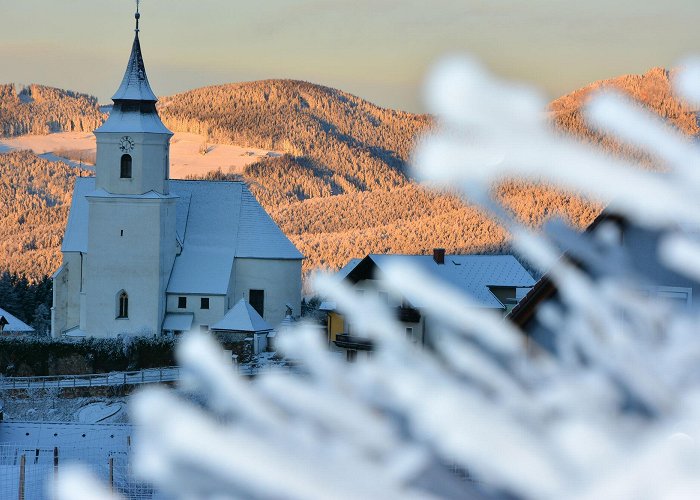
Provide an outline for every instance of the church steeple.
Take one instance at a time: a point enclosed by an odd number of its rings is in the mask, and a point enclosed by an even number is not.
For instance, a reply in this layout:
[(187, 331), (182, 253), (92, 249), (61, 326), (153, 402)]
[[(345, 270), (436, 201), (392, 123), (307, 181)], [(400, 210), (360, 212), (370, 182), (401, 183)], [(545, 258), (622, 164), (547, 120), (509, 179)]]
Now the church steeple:
[(143, 59), (139, 38), (139, 25), (140, 15), (137, 1), (137, 11), (135, 15), (136, 23), (135, 34), (130, 57), (127, 66), (126, 71), (121, 84), (119, 88), (112, 98), (114, 102), (127, 100), (130, 101), (157, 102), (157, 98), (153, 92), (149, 84)]
[(156, 108), (157, 97), (151, 88), (147, 76), (139, 38), (139, 25), (140, 15), (137, 4), (135, 34), (129, 59), (121, 84), (112, 98), (114, 104), (109, 116), (103, 125), (95, 130), (97, 141), (97, 187), (113, 194), (142, 194), (152, 191), (163, 194), (168, 194), (169, 160), (169, 141), (172, 134), (162, 122)]

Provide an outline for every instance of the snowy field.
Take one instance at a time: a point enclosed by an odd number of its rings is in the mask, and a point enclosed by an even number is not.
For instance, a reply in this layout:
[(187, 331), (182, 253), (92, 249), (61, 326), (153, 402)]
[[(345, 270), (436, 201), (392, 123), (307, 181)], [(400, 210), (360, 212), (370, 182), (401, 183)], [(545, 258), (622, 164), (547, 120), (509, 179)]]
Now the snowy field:
[[(176, 133), (171, 140), (170, 156), (171, 164), (170, 174), (171, 178), (178, 179), (184, 178), (189, 175), (201, 176), (210, 171), (221, 169), (225, 173), (241, 173), (246, 166), (259, 160), (267, 155), (274, 156), (281, 155), (281, 152), (231, 145), (213, 144), (207, 144), (207, 152), (204, 156), (200, 151), (205, 142), (205, 138), (201, 135), (189, 133)], [(0, 153), (16, 149), (28, 149), (49, 160), (54, 161), (58, 158), (53, 153), (59, 150), (75, 150), (95, 152), (95, 138), (92, 133), (74, 132), (66, 132), (44, 135), (29, 135), (0, 139)], [(66, 162), (72, 164), (76, 162)]]
[(59, 398), (53, 391), (36, 391), (28, 397), (0, 397), (3, 406), (4, 420), (8, 422), (18, 421), (92, 423), (127, 423), (127, 398), (123, 396), (109, 397), (105, 396), (93, 397)]
[(59, 476), (66, 467), (77, 464), (86, 467), (106, 484), (110, 484), (127, 499), (156, 499), (152, 488), (134, 479), (129, 461), (133, 442), (133, 427), (129, 425), (104, 424), (14, 422), (0, 422), (0, 499), (20, 498), (19, 491), (22, 486), (25, 500), (42, 500), (50, 497), (54, 478)]

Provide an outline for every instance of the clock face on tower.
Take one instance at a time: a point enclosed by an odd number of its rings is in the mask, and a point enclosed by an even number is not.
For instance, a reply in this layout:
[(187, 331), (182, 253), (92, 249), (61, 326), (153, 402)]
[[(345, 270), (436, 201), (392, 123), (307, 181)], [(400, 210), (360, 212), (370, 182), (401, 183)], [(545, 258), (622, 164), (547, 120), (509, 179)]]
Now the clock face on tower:
[(126, 152), (131, 152), (134, 148), (135, 144), (133, 139), (131, 137), (127, 136), (123, 136), (120, 140), (119, 145), (121, 151)]

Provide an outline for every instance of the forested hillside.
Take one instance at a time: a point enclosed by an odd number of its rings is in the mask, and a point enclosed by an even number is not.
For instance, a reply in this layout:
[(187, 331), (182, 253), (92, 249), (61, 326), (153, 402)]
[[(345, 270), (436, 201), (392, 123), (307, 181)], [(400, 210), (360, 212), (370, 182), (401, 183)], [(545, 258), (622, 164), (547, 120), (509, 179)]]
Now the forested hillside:
[[(203, 88), (162, 99), (160, 111), (168, 126), (175, 131), (204, 133), (211, 143), (231, 143), (284, 151), (284, 156), (266, 158), (245, 168), (244, 173), (212, 172), (208, 178), (245, 180), (275, 220), (306, 256), (304, 271), (321, 266), (337, 268), (351, 259), (372, 252), (425, 253), (440, 245), (450, 252), (496, 251), (507, 244), (507, 234), (479, 211), (448, 195), (429, 192), (408, 179), (406, 167), (415, 138), (431, 126), (429, 117), (382, 109), (347, 93), (307, 83), (283, 79)], [(28, 153), (0, 154), (0, 270), (7, 269), (36, 277), (52, 273), (60, 265), (59, 244), (65, 223), (73, 176), (78, 173), (63, 164), (50, 163)], [(592, 90), (611, 86), (631, 94), (689, 135), (698, 131), (695, 115), (678, 103), (671, 94), (668, 72), (655, 68), (644, 75), (631, 75), (596, 83), (554, 101), (551, 105), (553, 121), (559, 128), (620, 154), (631, 153), (608, 138), (592, 133), (582, 122), (581, 107)], [(591, 222), (601, 208), (577, 197), (545, 187), (509, 181), (495, 188), (496, 193), (519, 218), (535, 227), (553, 215), (562, 215), (581, 228)], [(66, 102), (83, 103), (87, 117), (96, 109), (94, 100), (66, 93)]]
[[(298, 81), (270, 80), (203, 88), (164, 99), (160, 108), (161, 116), (171, 129), (205, 134), (212, 142), (228, 142), (284, 151), (286, 155), (265, 159), (245, 168), (243, 175), (214, 172), (208, 178), (244, 179), (275, 220), (307, 257), (304, 263), (305, 272), (318, 267), (339, 268), (350, 259), (371, 252), (426, 253), (439, 246), (456, 253), (498, 251), (508, 242), (505, 232), (477, 210), (447, 195), (430, 193), (409, 180), (406, 164), (415, 140), (432, 125), (429, 117), (382, 109), (354, 96), (329, 88)], [(540, 187), (509, 183), (499, 187), (499, 194), (522, 219), (534, 225), (555, 214), (563, 215), (580, 227), (587, 225), (599, 210), (578, 198)]]
[(288, 152), (289, 158), (266, 160), (248, 171), (247, 175), (267, 186), (267, 181), (279, 180), (283, 183), (290, 181), (298, 185), (298, 189), (270, 189), (269, 202), (278, 202), (281, 194), (288, 199), (301, 199), (321, 194), (328, 195), (378, 189), (386, 190), (407, 184), (404, 172), (416, 134), (426, 129), (430, 122), (429, 117), (380, 108), (357, 97), (332, 88), (294, 80), (267, 80), (207, 87), (162, 99), (158, 106), (163, 120), (172, 130), (204, 134), (212, 142), (236, 144)]
[(557, 99), (550, 104), (554, 122), (558, 127), (583, 139), (588, 142), (601, 146), (614, 153), (631, 156), (648, 164), (652, 161), (642, 153), (615, 140), (590, 129), (583, 119), (582, 108), (592, 93), (602, 90), (620, 91), (665, 119), (677, 129), (688, 135), (697, 135), (700, 131), (696, 112), (676, 99), (672, 91), (672, 72), (658, 67), (642, 75), (625, 75), (611, 79), (596, 82)]
[(98, 107), (96, 98), (88, 95), (39, 85), (31, 85), (18, 91), (14, 84), (0, 84), (0, 137), (6, 137), (27, 134), (39, 135), (57, 132), (76, 131), (91, 131), (102, 123), (104, 118)]
[(7, 271), (26, 275), (34, 279), (54, 272), (60, 264), (60, 245), (66, 223), (75, 176), (82, 174), (89, 175), (87, 171), (81, 172), (61, 162), (49, 162), (29, 152), (23, 151), (0, 154), (0, 272)]

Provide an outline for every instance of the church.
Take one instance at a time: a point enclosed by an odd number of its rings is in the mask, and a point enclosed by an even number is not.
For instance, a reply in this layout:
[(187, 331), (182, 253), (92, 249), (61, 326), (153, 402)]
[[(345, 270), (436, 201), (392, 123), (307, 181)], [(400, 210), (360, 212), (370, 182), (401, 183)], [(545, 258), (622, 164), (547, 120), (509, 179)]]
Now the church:
[(169, 180), (169, 150), (172, 134), (161, 121), (156, 108), (157, 99), (148, 81), (139, 40), (139, 17), (137, 11), (135, 37), (124, 77), (113, 99), (113, 108), (104, 124), (95, 130), (97, 154), (95, 176), (76, 179), (68, 221), (62, 245), (62, 264), (53, 277), (52, 337), (110, 337), (121, 335), (150, 335), (175, 334), (195, 329), (206, 331), (220, 320), (243, 298), (272, 326), (281, 323), (286, 314), (299, 315), (301, 305), (301, 254), (273, 221), (242, 182)]

